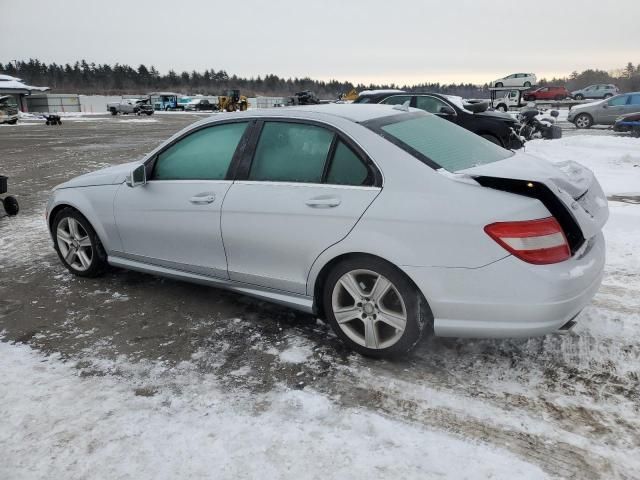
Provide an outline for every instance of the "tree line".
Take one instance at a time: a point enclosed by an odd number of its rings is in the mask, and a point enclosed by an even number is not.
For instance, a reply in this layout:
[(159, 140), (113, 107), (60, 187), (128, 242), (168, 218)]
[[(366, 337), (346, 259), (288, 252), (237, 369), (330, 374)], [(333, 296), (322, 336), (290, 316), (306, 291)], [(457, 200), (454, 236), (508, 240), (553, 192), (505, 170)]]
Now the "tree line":
[[(203, 71), (179, 72), (170, 69), (166, 74), (162, 74), (153, 66), (140, 65), (136, 68), (118, 63), (114, 65), (90, 63), (84, 60), (69, 64), (46, 63), (36, 59), (0, 63), (0, 73), (22, 78), (27, 84), (50, 87), (52, 93), (102, 94), (106, 95), (141, 94), (157, 91), (172, 91), (185, 94), (221, 94), (232, 88), (238, 88), (244, 96), (290, 96), (299, 91), (312, 90), (319, 98), (332, 99), (353, 90), (397, 88), (409, 91), (427, 91), (462, 96), (466, 98), (485, 98), (489, 96), (488, 85), (475, 85), (471, 83), (450, 84), (426, 83), (411, 85), (383, 84), (356, 84), (334, 80), (322, 81), (309, 78), (283, 78), (273, 74), (247, 78), (229, 74), (224, 70), (207, 69)], [(585, 70), (581, 73), (574, 72), (567, 78), (540, 79), (539, 84), (565, 86), (571, 91), (595, 83), (614, 83), (623, 91), (640, 90), (640, 65), (635, 66), (630, 62), (626, 67), (610, 72), (594, 69)]]

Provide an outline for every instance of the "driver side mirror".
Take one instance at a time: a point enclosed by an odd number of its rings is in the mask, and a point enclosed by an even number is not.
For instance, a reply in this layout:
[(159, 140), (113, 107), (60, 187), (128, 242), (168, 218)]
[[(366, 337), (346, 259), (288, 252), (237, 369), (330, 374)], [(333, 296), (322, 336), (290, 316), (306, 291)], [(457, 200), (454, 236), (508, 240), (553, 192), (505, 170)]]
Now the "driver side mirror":
[(147, 181), (146, 176), (146, 169), (144, 164), (137, 166), (134, 170), (133, 169), (127, 178), (126, 182), (129, 187), (134, 187), (146, 184)]
[(439, 114), (448, 115), (455, 115), (456, 113), (454, 109), (452, 107), (448, 106), (441, 106), (439, 110)]
[(609, 107), (608, 103), (605, 102), (602, 106), (602, 108), (606, 108), (605, 109)]

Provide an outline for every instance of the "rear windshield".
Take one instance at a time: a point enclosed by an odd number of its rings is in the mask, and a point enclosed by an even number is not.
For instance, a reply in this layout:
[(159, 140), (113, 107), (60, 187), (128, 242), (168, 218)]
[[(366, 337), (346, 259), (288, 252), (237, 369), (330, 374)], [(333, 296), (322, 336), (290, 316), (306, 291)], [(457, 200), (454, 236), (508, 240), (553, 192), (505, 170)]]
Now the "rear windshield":
[(420, 160), (436, 168), (443, 168), (451, 172), (457, 171), (502, 160), (513, 155), (513, 153), (469, 131), (435, 115), (428, 114), (417, 116), (401, 115), (397, 121), (378, 126), (371, 125), (370, 128)]

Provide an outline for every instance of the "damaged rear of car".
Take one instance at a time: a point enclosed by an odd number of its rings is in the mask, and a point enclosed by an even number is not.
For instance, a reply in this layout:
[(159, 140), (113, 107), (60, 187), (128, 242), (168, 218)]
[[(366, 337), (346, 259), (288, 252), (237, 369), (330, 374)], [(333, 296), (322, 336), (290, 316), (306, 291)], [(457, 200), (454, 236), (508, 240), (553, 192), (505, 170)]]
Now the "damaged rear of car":
[[(409, 118), (369, 123), (371, 129), (456, 183), (465, 183), (470, 187), (495, 190), (493, 213), (483, 206), (481, 212), (473, 203), (473, 190), (464, 191), (466, 196), (451, 200), (465, 204), (482, 219), (484, 233), (504, 250), (503, 258), (476, 268), (446, 268), (437, 271), (437, 281), (432, 269), (410, 269), (413, 279), (428, 296), (434, 315), (434, 332), (441, 336), (494, 337), (531, 336), (570, 330), (575, 324), (575, 318), (594, 296), (601, 282), (605, 258), (605, 244), (602, 229), (608, 218), (608, 204), (602, 189), (591, 171), (573, 161), (553, 164), (522, 152), (511, 152), (431, 116), (415, 116)], [(466, 238), (461, 227), (461, 235), (455, 247), (462, 250), (485, 248), (487, 242)], [(519, 210), (510, 211), (504, 207), (512, 204), (525, 206)]]

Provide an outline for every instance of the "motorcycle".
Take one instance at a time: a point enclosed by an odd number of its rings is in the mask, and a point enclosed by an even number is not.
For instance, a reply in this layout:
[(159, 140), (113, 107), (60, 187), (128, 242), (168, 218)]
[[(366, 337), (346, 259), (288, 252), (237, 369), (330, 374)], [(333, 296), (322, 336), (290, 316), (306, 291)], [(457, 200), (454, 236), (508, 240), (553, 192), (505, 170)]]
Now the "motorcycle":
[(524, 107), (520, 112), (518, 116), (518, 120), (520, 124), (518, 135), (528, 141), (539, 138), (546, 139), (558, 139), (562, 137), (562, 130), (555, 122), (559, 114), (556, 110), (549, 111), (549, 116), (546, 116), (546, 111), (541, 111), (534, 107)]

